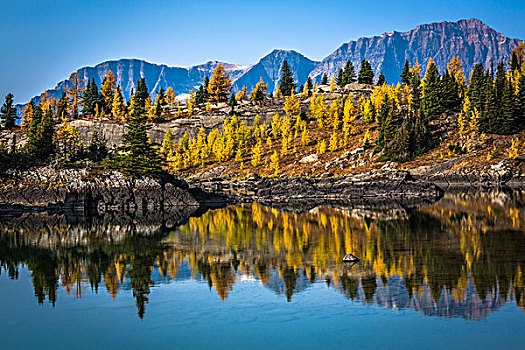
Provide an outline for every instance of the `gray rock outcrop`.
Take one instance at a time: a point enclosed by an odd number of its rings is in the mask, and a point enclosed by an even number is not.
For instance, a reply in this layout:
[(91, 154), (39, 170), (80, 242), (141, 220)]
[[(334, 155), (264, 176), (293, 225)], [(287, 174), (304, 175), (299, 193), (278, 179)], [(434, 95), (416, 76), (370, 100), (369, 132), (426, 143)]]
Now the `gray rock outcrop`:
[(0, 187), (0, 205), (19, 206), (33, 208), (49, 208), (62, 209), (75, 212), (94, 210), (99, 213), (112, 212), (138, 212), (157, 211), (175, 207), (199, 207), (198, 203), (181, 182), (174, 180), (162, 180), (147, 178), (133, 179), (124, 177), (121, 173), (115, 172), (94, 175), (85, 169), (65, 169), (57, 170), (50, 167), (45, 167), (12, 174), (12, 180), (5, 181)]

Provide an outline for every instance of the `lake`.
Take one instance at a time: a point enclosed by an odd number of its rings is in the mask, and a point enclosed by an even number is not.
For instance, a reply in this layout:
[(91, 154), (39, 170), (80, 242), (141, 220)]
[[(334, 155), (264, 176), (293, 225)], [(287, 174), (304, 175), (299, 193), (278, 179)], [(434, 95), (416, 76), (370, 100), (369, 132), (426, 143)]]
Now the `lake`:
[[(121, 215), (94, 217), (47, 213), (25, 213), (0, 221), (0, 349), (52, 348), (226, 348), (230, 349), (287, 348), (524, 348), (525, 330), (525, 192), (490, 191), (483, 193), (449, 193), (436, 203), (406, 206), (395, 202), (369, 205), (334, 203), (314, 207), (272, 206), (245, 204), (195, 212), (191, 217), (174, 219), (165, 213), (152, 213), (139, 217)], [(361, 259), (354, 265), (343, 263), (342, 257), (349, 252)]]

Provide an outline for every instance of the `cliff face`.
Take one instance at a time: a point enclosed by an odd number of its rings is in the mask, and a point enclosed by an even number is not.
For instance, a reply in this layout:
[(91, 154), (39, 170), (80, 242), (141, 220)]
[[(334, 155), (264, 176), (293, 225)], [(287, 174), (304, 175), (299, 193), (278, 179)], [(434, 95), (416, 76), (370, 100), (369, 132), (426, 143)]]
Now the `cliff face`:
[(362, 60), (367, 59), (371, 64), (376, 77), (382, 70), (388, 83), (394, 83), (398, 81), (406, 59), (413, 64), (417, 59), (422, 66), (423, 74), (428, 60), (432, 58), (441, 72), (445, 71), (447, 62), (454, 56), (458, 56), (463, 64), (463, 69), (468, 75), (476, 63), (481, 63), (486, 67), (490, 67), (491, 62), (508, 61), (513, 48), (522, 40), (509, 38), (489, 27), (478, 19), (473, 18), (454, 22), (443, 22), (421, 25), (407, 32), (391, 32), (369, 38), (361, 38), (344, 44), (323, 60), (310, 74), (316, 82), (320, 81), (324, 73), (330, 76), (344, 66), (347, 60), (353, 61), (354, 66), (359, 67)]

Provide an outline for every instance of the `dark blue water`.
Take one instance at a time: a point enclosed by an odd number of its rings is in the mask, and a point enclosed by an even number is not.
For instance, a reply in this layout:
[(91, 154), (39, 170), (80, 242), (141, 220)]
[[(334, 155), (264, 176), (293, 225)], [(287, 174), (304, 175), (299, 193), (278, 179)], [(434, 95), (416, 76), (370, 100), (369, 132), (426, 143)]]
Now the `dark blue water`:
[[(318, 208), (300, 214), (255, 205), (222, 208), (168, 227), (133, 223), (116, 225), (105, 222), (29, 216), (2, 223), (0, 248), (0, 348), (208, 348), (248, 349), (267, 348), (498, 348), (518, 349), (524, 347), (525, 335), (524, 288), (525, 238), (521, 197), (491, 203), (490, 210), (480, 197), (466, 200), (450, 196), (439, 203), (392, 216), (361, 217), (356, 209)], [(340, 259), (348, 249), (362, 258), (355, 266), (344, 266)]]

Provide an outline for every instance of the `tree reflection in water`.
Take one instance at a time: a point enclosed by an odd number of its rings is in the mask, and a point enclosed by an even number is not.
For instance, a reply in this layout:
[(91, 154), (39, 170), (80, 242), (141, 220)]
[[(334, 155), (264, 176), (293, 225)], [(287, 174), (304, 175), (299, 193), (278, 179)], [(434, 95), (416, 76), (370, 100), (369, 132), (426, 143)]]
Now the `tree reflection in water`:
[[(220, 299), (226, 300), (237, 282), (245, 278), (257, 279), (265, 286), (292, 301), (293, 296), (317, 281), (324, 281), (352, 300), (395, 308), (412, 308), (428, 315), (479, 319), (512, 300), (524, 311), (525, 225), (524, 194), (495, 192), (482, 194), (448, 194), (437, 203), (408, 212), (377, 210), (373, 208), (321, 207), (302, 213), (293, 213), (255, 204), (239, 205), (208, 211), (198, 217), (191, 217), (183, 224), (167, 224), (165, 219), (150, 218), (115, 221), (107, 218), (70, 218), (42, 213), (25, 215), (0, 224), (0, 271), (5, 271), (11, 279), (17, 279), (20, 266), (26, 266), (31, 272), (35, 295), (40, 305), (47, 299), (55, 306), (58, 287), (79, 299), (88, 288), (97, 293), (102, 285), (114, 300), (122, 290), (131, 290), (136, 301), (139, 317), (143, 317), (151, 288), (154, 284), (190, 278), (206, 281), (210, 289), (214, 288)], [(349, 251), (362, 260), (351, 268), (343, 264), (342, 258)]]

